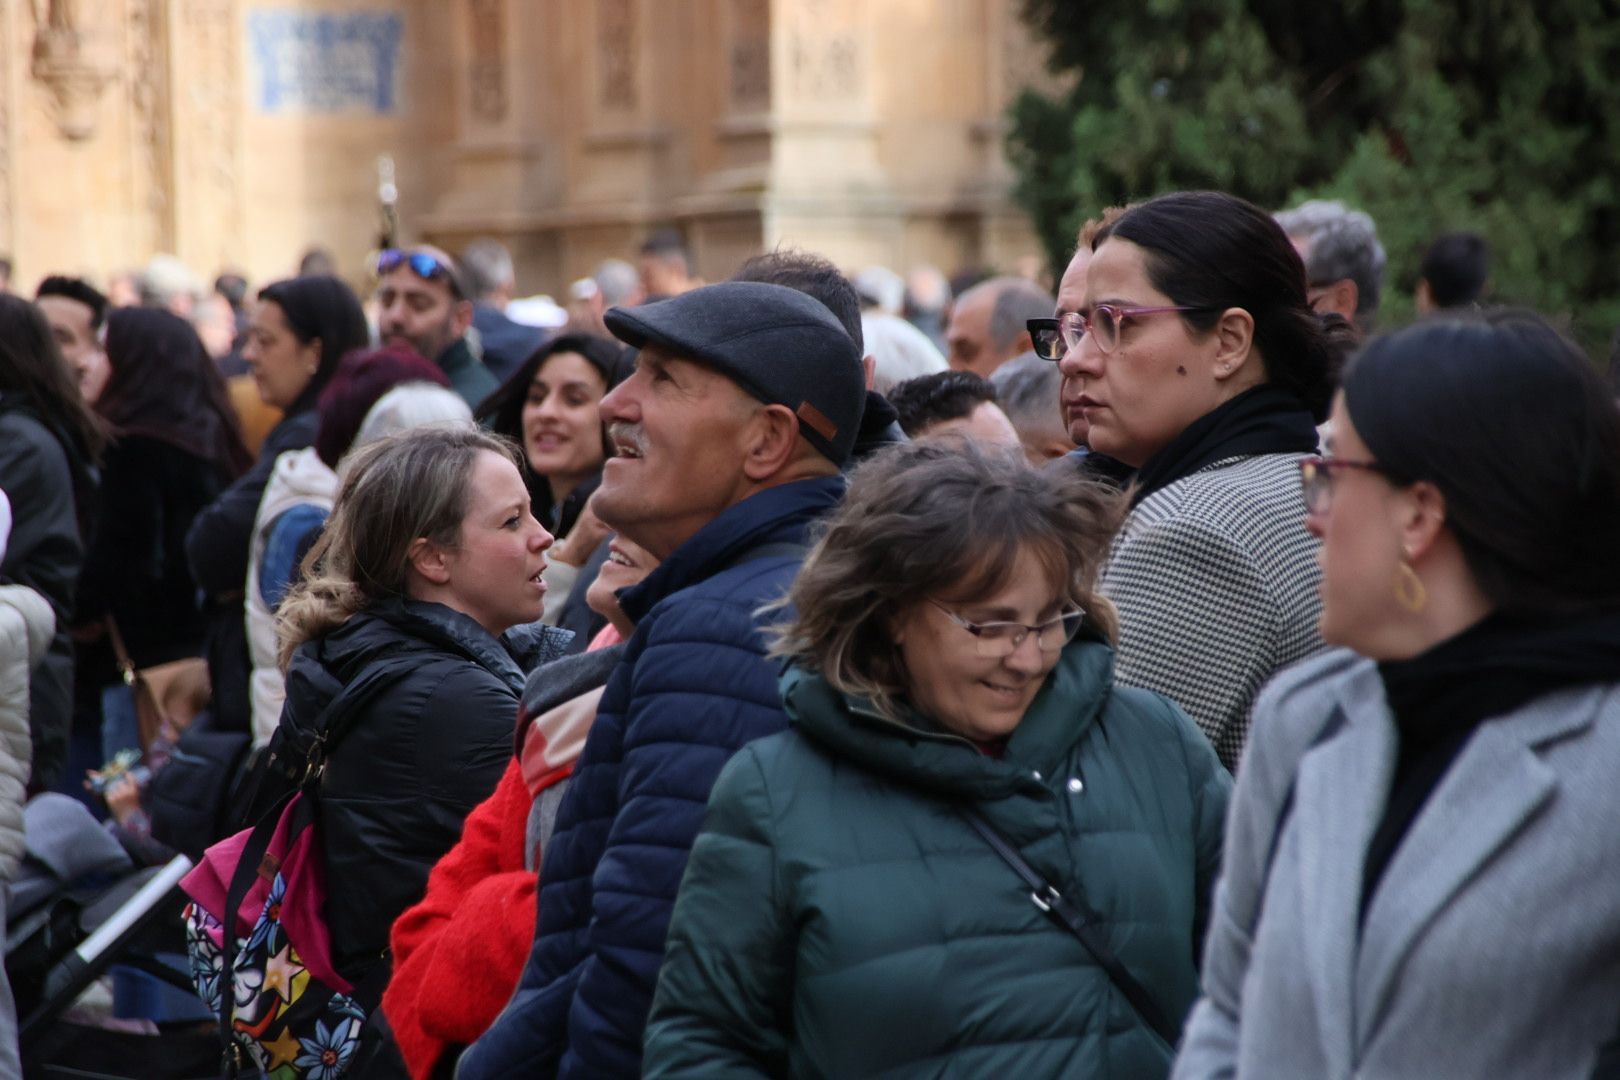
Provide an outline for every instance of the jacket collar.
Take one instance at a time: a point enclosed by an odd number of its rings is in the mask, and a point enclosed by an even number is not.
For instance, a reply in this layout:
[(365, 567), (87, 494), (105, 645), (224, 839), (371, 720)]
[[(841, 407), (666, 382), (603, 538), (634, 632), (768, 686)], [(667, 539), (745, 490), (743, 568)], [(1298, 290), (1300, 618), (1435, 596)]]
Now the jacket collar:
[(884, 717), (869, 702), (839, 693), (820, 675), (792, 666), (784, 672), (780, 685), (788, 718), (802, 733), (831, 752), (873, 772), (949, 799), (993, 800), (1044, 787), (1033, 774), (1054, 778), (1075, 746), (1096, 721), (1109, 696), (1113, 681), (1113, 649), (1094, 637), (1080, 637), (1068, 646), (1008, 741), (1005, 755), (1000, 760), (980, 754), (966, 738), (941, 731), (929, 721), (912, 713), (904, 724)]
[(453, 378), (456, 373), (474, 366), (477, 361), (464, 335), (447, 346), (439, 355), (436, 361), (437, 366), (449, 377)]
[(573, 636), (571, 632), (537, 624), (515, 627), (496, 639), (472, 617), (441, 604), (392, 596), (370, 606), (328, 641), (325, 653), (340, 666), (347, 667), (346, 659), (362, 653), (369, 658), (381, 644), (379, 638), (394, 639), (394, 634), (377, 634), (366, 622), (380, 623), (400, 633), (469, 659), (501, 679), (517, 694), (522, 693), (527, 669), (562, 655)]
[(720, 573), (752, 549), (771, 543), (808, 541), (809, 525), (838, 504), (846, 485), (841, 474), (792, 482), (763, 490), (727, 508), (663, 560), (642, 582), (617, 593), (621, 608), (633, 622), (639, 622), (660, 600)]
[(1346, 722), (1338, 733), (1303, 755), (1296, 779), (1301, 918), (1311, 928), (1304, 959), (1316, 1002), (1322, 1038), (1331, 1058), (1356, 1061), (1355, 1048), (1369, 1042), (1394, 990), (1399, 969), (1425, 928), (1462, 887), (1548, 803), (1557, 789), (1557, 777), (1538, 757), (1540, 747), (1590, 728), (1605, 690), (1593, 687), (1550, 695), (1482, 725), (1442, 780), (1395, 853), (1358, 933), (1357, 919), (1366, 851), (1384, 808), (1398, 750), (1398, 736), (1375, 668), (1369, 663), (1348, 674), (1340, 695)]

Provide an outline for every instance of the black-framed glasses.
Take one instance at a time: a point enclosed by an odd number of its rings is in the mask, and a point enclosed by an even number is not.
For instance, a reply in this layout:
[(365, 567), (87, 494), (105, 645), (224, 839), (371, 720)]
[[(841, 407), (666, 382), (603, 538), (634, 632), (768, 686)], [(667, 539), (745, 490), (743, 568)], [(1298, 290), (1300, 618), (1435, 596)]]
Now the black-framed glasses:
[(975, 637), (977, 655), (986, 658), (1003, 658), (1015, 652), (1031, 634), (1035, 635), (1037, 646), (1043, 652), (1058, 652), (1076, 636), (1083, 622), (1084, 611), (1078, 608), (1037, 625), (1030, 625), (1008, 621), (998, 621), (979, 623), (968, 621), (936, 601), (930, 600), (931, 604), (940, 610), (954, 623)]
[(458, 279), (453, 267), (433, 254), (425, 251), (408, 251), (390, 248), (379, 253), (376, 260), (376, 272), (379, 277), (391, 273), (402, 265), (408, 266), (415, 275), (425, 281), (444, 280), (458, 298), (461, 294)]
[(1111, 353), (1118, 347), (1123, 326), (1126, 321), (1162, 313), (1182, 313), (1221, 310), (1210, 306), (1176, 305), (1133, 307), (1099, 304), (1093, 306), (1089, 312), (1070, 312), (1055, 318), (1030, 319), (1025, 322), (1038, 356), (1053, 362), (1061, 360), (1067, 351), (1077, 348), (1083, 336), (1090, 333), (1102, 353)]
[(1348, 469), (1372, 472), (1394, 480), (1393, 474), (1384, 466), (1374, 461), (1363, 461), (1325, 456), (1308, 456), (1299, 460), (1302, 495), (1308, 512), (1314, 515), (1326, 514), (1332, 506), (1333, 472), (1338, 469)]

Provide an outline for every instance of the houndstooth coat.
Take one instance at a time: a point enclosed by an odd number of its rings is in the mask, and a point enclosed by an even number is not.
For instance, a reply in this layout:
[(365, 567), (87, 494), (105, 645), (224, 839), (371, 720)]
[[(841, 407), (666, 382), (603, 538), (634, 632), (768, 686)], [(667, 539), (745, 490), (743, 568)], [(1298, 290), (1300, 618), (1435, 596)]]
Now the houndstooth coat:
[(1236, 767), (1248, 728), (1250, 708), (1260, 689), (1276, 671), (1321, 650), (1318, 543), (1305, 529), (1296, 454), (1269, 454), (1223, 459), (1148, 495), (1129, 515), (1102, 571), (1101, 588), (1118, 609), (1121, 626), (1116, 681), (1157, 691), (1177, 702), (1199, 724), (1228, 768)]

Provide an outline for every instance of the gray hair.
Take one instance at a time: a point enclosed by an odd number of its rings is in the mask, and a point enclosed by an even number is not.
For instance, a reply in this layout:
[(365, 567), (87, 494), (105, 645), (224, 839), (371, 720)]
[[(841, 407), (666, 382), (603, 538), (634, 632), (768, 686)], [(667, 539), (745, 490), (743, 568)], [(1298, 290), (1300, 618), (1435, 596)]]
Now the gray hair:
[(410, 429), (430, 425), (459, 426), (469, 428), (474, 426), (472, 412), (462, 397), (451, 390), (426, 381), (414, 381), (395, 386), (378, 399), (367, 413), (354, 440), (353, 447), (357, 448), (378, 439)]
[(870, 266), (856, 274), (852, 282), (864, 308), (874, 307), (888, 314), (899, 314), (904, 303), (906, 286), (899, 274), (883, 266)]
[(985, 286), (997, 289), (989, 326), (990, 339), (995, 348), (1005, 353), (1025, 330), (1028, 319), (1050, 317), (1056, 307), (1054, 298), (1039, 286), (1023, 278), (1002, 277), (994, 279)]
[(1353, 280), (1358, 290), (1357, 316), (1369, 315), (1378, 309), (1387, 256), (1378, 238), (1375, 222), (1366, 212), (1348, 209), (1343, 202), (1332, 200), (1310, 200), (1293, 209), (1277, 213), (1274, 217), (1288, 236), (1305, 242), (1304, 259), (1308, 286), (1322, 286), (1345, 279)]
[(870, 311), (860, 315), (865, 350), (874, 360), (874, 390), (884, 396), (897, 385), (914, 378), (947, 370), (948, 365), (938, 349), (929, 338), (909, 322), (896, 315)]
[(1061, 373), (1057, 364), (1040, 358), (1032, 351), (1026, 351), (998, 368), (988, 379), (996, 392), (999, 403), (1020, 435), (1054, 432), (1066, 435), (1060, 401)]
[(204, 290), (200, 280), (181, 259), (171, 254), (160, 254), (152, 257), (140, 274), (139, 287), (143, 303), (152, 306), (166, 306), (175, 298), (182, 295), (197, 299)]
[(636, 268), (624, 260), (615, 258), (606, 260), (597, 266), (592, 276), (601, 294), (604, 306), (609, 307), (622, 304), (635, 295), (641, 287)]
[(469, 299), (481, 299), (515, 283), (515, 273), (512, 257), (507, 247), (499, 240), (487, 237), (472, 240), (462, 252), (460, 263), (469, 291)]

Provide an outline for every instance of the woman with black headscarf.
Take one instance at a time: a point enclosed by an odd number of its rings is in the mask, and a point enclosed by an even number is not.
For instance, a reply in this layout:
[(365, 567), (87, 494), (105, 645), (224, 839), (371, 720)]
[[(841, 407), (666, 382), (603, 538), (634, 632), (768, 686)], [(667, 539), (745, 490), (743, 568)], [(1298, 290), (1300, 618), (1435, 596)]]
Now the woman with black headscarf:
[(242, 351), (265, 402), (283, 411), (283, 418), (266, 437), (257, 463), (201, 512), (184, 541), (193, 578), (214, 604), (209, 656), (216, 722), (223, 728), (246, 731), (249, 723), (248, 677), (249, 667), (243, 622), (243, 593), (252, 530), (266, 482), (279, 454), (311, 446), (318, 425), (313, 406), (344, 354), (369, 344), (369, 331), (361, 304), (351, 289), (337, 277), (316, 275), (275, 282), (261, 290)]
[[(221, 377), (193, 329), (183, 319), (156, 309), (122, 309), (109, 316), (106, 347), (111, 376), (96, 406), (114, 438), (105, 455), (99, 521), (80, 576), (76, 620), (92, 634), (110, 614), (137, 669), (202, 653), (207, 618), (196, 602), (196, 587), (185, 557), (184, 540), (197, 514), (248, 468), (251, 459), (242, 442)], [(126, 722), (133, 710), (112, 703), (104, 692), (104, 750), (111, 752), (133, 744)], [(100, 684), (118, 690), (116, 670), (99, 672)]]

